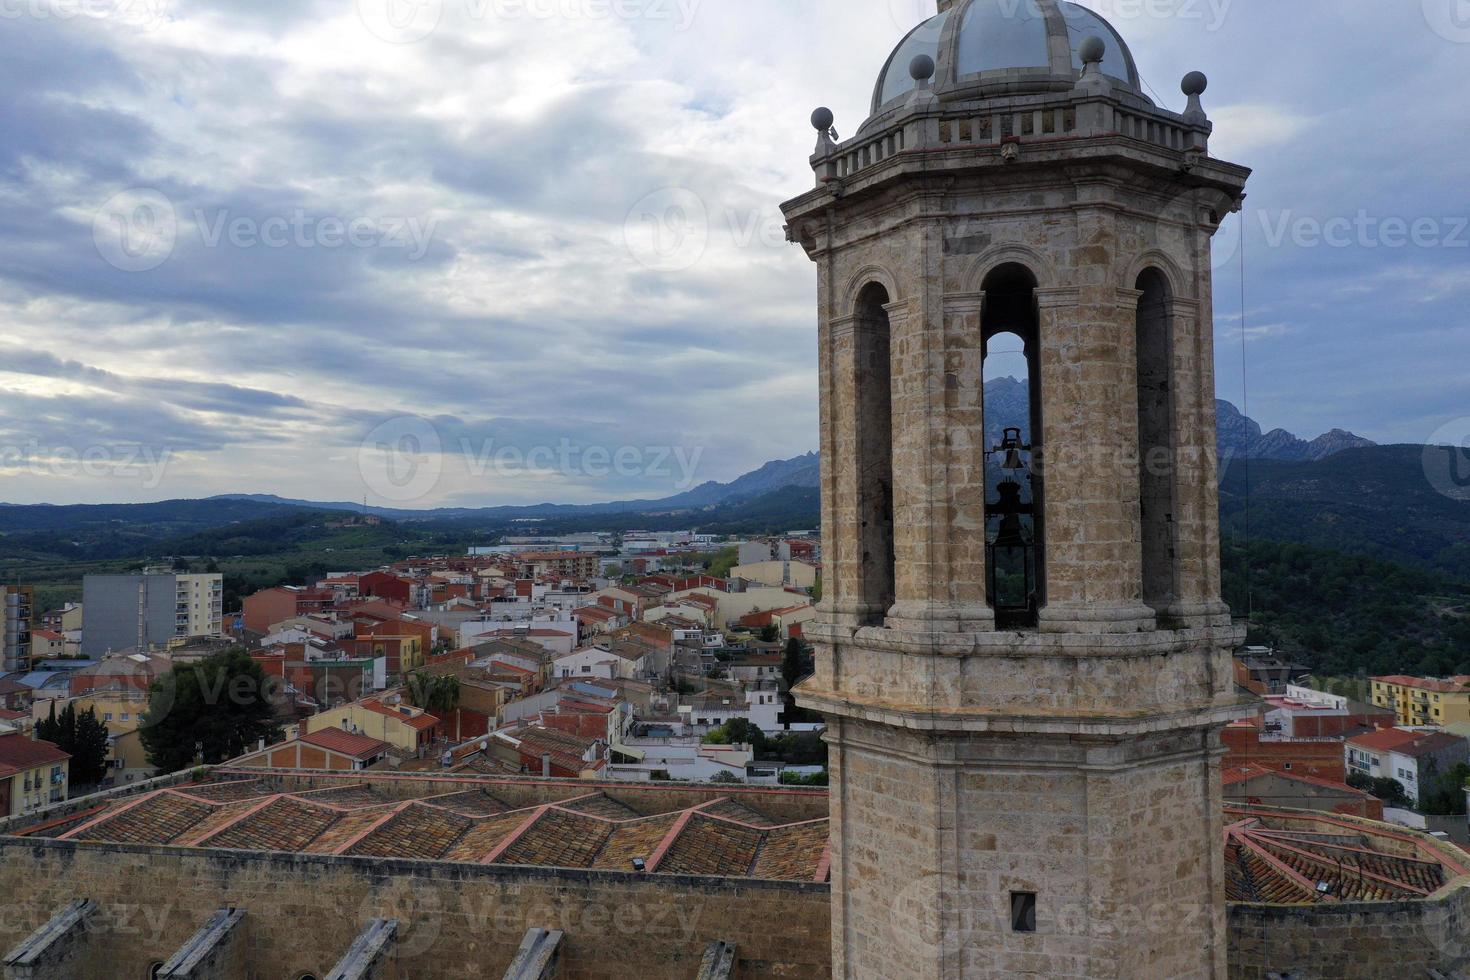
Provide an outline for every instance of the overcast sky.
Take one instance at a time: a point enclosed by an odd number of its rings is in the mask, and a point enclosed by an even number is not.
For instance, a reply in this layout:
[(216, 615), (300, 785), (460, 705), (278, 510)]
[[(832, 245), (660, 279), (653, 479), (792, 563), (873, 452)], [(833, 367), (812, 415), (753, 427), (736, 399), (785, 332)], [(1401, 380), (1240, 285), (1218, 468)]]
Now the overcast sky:
[[(883, 59), (931, 0), (0, 0), (0, 501), (135, 501), (239, 491), (417, 506), (598, 500), (663, 495), (816, 447), (815, 272), (798, 248), (782, 243), (779, 202), (810, 187), (811, 108), (829, 104), (845, 137), (860, 123)], [(1094, 0), (1130, 42), (1144, 77), (1166, 107), (1183, 109), (1178, 80), (1191, 68), (1207, 71), (1215, 154), (1255, 167), (1246, 215), (1222, 233), (1215, 304), (1220, 396), (1241, 403), (1244, 347), (1254, 418), (1310, 437), (1337, 425), (1382, 441), (1422, 441), (1470, 411), (1470, 111), (1470, 0)], [(1244, 250), (1247, 296), (1242, 334), (1239, 261)]]

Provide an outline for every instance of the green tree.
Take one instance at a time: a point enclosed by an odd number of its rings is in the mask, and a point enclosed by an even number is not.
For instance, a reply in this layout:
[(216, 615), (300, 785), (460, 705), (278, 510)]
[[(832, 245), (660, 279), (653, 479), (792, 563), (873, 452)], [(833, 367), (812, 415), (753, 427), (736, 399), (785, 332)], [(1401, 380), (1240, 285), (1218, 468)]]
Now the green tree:
[(800, 639), (796, 637), (790, 637), (787, 642), (783, 652), (782, 671), (782, 677), (788, 691), (810, 673), (806, 663), (803, 645)]
[(406, 678), (406, 696), (410, 704), (438, 717), (444, 717), (458, 708), (461, 696), (459, 678), (452, 674), (432, 675), (419, 670)]
[(72, 757), (69, 764), (69, 774), (72, 782), (84, 785), (94, 785), (102, 782), (107, 773), (107, 758), (109, 747), (109, 731), (97, 717), (94, 708), (89, 707), (86, 711), (75, 717), (75, 738), (73, 746), (62, 746)]
[(48, 717), (37, 723), (35, 731), (36, 739), (54, 744), (58, 743), (59, 728), (56, 711), (55, 700), (51, 701)]
[(726, 745), (749, 744), (756, 756), (761, 756), (766, 748), (766, 736), (761, 729), (743, 718), (734, 718), (706, 734), (701, 741), (705, 744)]
[(776, 642), (780, 638), (779, 630), (774, 624), (769, 624), (761, 628), (760, 639), (762, 642), (771, 643)]
[(193, 665), (177, 667), (153, 683), (150, 692), (150, 705), (142, 720), (139, 735), (151, 763), (166, 774), (192, 766), (198, 754), (206, 764), (216, 764), (241, 755), (261, 739), (277, 742), (283, 734), (273, 710), (279, 686), (241, 649), (235, 647)]

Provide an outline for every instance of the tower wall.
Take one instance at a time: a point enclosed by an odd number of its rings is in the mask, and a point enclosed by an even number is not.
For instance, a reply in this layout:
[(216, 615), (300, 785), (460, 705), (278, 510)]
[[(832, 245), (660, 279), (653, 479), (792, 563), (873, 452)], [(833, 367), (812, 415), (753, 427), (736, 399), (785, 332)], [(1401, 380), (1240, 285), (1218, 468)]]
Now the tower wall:
[[(798, 689), (798, 702), (826, 714), (832, 751), (833, 975), (845, 978), (1134, 977), (1217, 978), (1225, 976), (1218, 729), (1238, 713), (1229, 653), (1242, 640), (1220, 598), (1210, 291), (1210, 238), (1244, 186), (1244, 169), (1162, 147), (1123, 137), (1103, 125), (1079, 137), (962, 147), (943, 107), (920, 91), (902, 138), (882, 137), (851, 174), (814, 156), (821, 187), (785, 206), (791, 235), (818, 265), (823, 468), (824, 599), (806, 634), (817, 647), (817, 673)], [(1032, 468), (1041, 477), (1041, 606), (1035, 628), (1001, 631), (987, 602), (984, 367), (988, 275), (1018, 265), (1034, 280), (1039, 422)], [(876, 529), (863, 518), (863, 383), (857, 300), (873, 283), (882, 286), (890, 334), (894, 587), (888, 610), (872, 608)], [(1147, 377), (1155, 397), (1145, 432), (1170, 435), (1147, 506), (1157, 524), (1145, 550), (1140, 488), (1139, 276), (1153, 268), (1166, 280), (1169, 303), (1154, 338), (1167, 338), (1166, 378)], [(1035, 932), (1012, 928), (1012, 892), (1036, 895)], [(1166, 596), (1144, 595), (1144, 562), (1168, 561)]]

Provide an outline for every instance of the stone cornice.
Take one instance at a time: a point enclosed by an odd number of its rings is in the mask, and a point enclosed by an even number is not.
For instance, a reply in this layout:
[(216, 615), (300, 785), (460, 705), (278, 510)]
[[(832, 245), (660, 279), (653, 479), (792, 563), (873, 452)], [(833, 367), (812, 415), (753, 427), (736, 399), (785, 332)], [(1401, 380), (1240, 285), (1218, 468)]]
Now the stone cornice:
[(1035, 292), (1038, 307), (1042, 309), (1049, 309), (1068, 308), (1077, 306), (1080, 301), (1080, 288), (1075, 286), (1056, 286), (1037, 288)]
[(948, 293), (943, 296), (943, 310), (945, 315), (956, 315), (977, 314), (982, 312), (986, 295), (984, 291), (975, 292)]
[(877, 698), (861, 698), (845, 693), (818, 689), (807, 684), (798, 688), (794, 695), (801, 706), (821, 713), (905, 730), (937, 733), (1050, 735), (1074, 737), (1131, 738), (1144, 735), (1224, 726), (1248, 713), (1255, 700), (1239, 698), (1183, 705), (1173, 711), (1142, 709), (1134, 711), (1063, 711), (1058, 709), (1023, 711), (979, 708), (930, 708), (919, 705), (893, 703)]
[(1047, 659), (1064, 658), (1087, 659), (1171, 655), (1204, 645), (1227, 648), (1237, 645), (1244, 630), (1234, 625), (1210, 626), (1174, 630), (1164, 629), (1125, 633), (1111, 632), (923, 632), (875, 627), (858, 628), (814, 620), (804, 626), (806, 637), (816, 642), (910, 655), (957, 658), (974, 657), (1010, 659), (1043, 658)]

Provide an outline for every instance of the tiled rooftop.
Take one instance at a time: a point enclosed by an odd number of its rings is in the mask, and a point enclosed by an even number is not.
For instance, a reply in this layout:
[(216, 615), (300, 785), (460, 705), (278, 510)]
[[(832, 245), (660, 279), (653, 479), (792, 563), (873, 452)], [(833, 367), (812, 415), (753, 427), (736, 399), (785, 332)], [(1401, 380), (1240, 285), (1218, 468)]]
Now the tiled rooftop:
[(528, 804), (525, 785), (486, 779), (483, 787), (465, 789), (466, 779), (387, 783), (380, 787), (366, 778), (324, 787), (313, 781), (294, 791), (270, 777), (191, 783), (115, 799), (74, 818), (56, 819), (19, 832), (65, 840), (340, 855), (358, 857), (597, 869), (633, 873), (634, 859), (643, 859), (649, 873), (708, 875), (801, 881), (826, 881), (827, 819), (784, 822), (758, 810), (760, 792), (738, 802), (720, 788), (667, 795), (641, 790), (622, 800), (618, 787), (538, 782), (546, 801)]
[(1226, 807), (1225, 840), (1226, 893), (1228, 901), (1296, 905), (1340, 902), (1409, 900), (1427, 897), (1454, 877), (1470, 872), (1470, 856), (1456, 854), (1424, 835), (1400, 831), (1391, 825), (1309, 812)]

